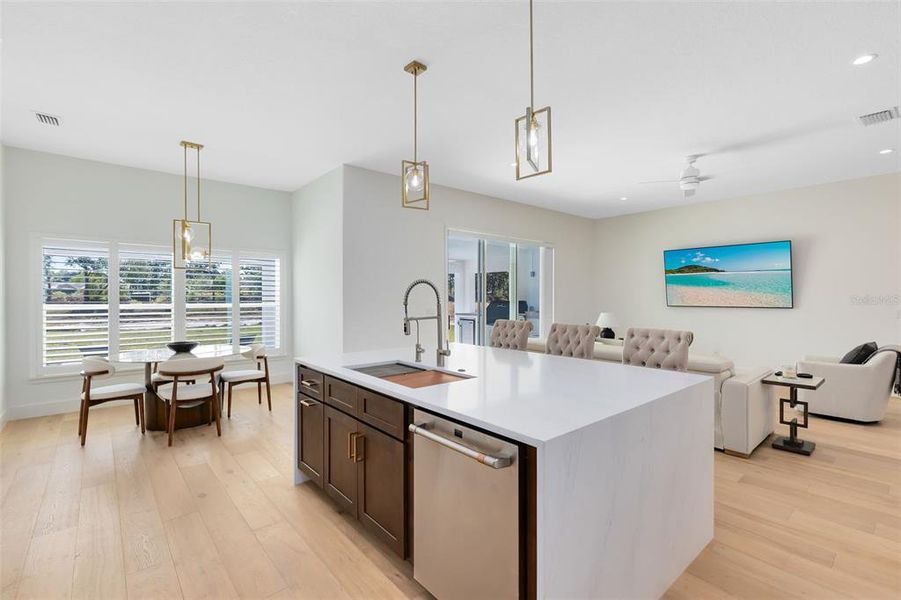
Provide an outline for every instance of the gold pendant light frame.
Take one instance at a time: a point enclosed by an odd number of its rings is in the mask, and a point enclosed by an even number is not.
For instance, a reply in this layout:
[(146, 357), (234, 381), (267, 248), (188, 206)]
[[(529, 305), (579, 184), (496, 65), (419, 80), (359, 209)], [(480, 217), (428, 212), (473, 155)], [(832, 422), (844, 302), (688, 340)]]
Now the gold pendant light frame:
[[(202, 260), (210, 261), (212, 254), (212, 230), (211, 223), (201, 220), (201, 188), (200, 155), (203, 145), (183, 140), (179, 144), (183, 147), (184, 157), (183, 195), (184, 209), (184, 215), (182, 219), (173, 219), (173, 267), (177, 269), (185, 269), (189, 261), (194, 262)], [(196, 150), (196, 154), (197, 204), (196, 202), (197, 220), (188, 219), (188, 149)]]
[(534, 100), (534, 58), (533, 25), (533, 0), (529, 0), (529, 57), (530, 79), (530, 103), (524, 114), (514, 120), (515, 134), (514, 142), (515, 164), (515, 176), (517, 181), (523, 179), (551, 173), (552, 167), (551, 106), (546, 106), (536, 110)]
[[(429, 166), (427, 161), (418, 161), (418, 76), (427, 70), (427, 66), (418, 61), (414, 60), (404, 66), (404, 71), (413, 75), (414, 81), (414, 147), (413, 160), (402, 160), (401, 177), (402, 206), (406, 208), (429, 210), (430, 191), (429, 186)], [(418, 175), (421, 179), (420, 185), (411, 187), (409, 184), (413, 177)]]

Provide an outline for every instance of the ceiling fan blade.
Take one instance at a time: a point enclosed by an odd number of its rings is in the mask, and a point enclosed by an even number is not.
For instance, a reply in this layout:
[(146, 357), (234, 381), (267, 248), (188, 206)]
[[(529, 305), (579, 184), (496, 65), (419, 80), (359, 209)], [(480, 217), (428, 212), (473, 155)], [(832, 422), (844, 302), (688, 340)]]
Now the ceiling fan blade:
[(714, 178), (712, 177), (714, 176), (702, 176), (698, 178), (700, 182), (708, 181)]
[(695, 189), (687, 189), (689, 190), (684, 190), (684, 197), (686, 198), (694, 195), (696, 191)]
[(675, 180), (659, 180), (641, 181), (637, 183), (639, 184), (647, 184), (670, 183), (677, 183), (681, 180), (677, 179), (673, 179)]

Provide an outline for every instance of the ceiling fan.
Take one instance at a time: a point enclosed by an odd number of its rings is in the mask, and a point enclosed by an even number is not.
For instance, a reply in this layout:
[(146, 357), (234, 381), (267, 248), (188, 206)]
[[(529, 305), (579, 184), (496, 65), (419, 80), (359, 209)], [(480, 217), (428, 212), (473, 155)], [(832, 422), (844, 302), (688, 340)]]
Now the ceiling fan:
[(711, 179), (709, 176), (702, 177), (699, 170), (695, 165), (696, 160), (703, 155), (690, 155), (686, 157), (686, 164), (681, 173), (679, 179), (646, 181), (639, 182), (639, 184), (672, 183), (678, 183), (680, 188), (683, 192), (683, 196), (687, 198), (695, 194), (701, 182)]

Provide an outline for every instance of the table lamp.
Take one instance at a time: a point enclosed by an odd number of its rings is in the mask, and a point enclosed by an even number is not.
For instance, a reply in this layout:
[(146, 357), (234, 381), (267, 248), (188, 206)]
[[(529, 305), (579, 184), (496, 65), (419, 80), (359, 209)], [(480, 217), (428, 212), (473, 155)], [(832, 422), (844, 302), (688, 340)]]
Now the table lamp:
[(610, 312), (601, 312), (598, 317), (596, 323), (597, 326), (601, 327), (601, 331), (599, 337), (603, 339), (615, 339), (615, 334), (612, 328), (617, 325), (616, 318), (614, 314)]

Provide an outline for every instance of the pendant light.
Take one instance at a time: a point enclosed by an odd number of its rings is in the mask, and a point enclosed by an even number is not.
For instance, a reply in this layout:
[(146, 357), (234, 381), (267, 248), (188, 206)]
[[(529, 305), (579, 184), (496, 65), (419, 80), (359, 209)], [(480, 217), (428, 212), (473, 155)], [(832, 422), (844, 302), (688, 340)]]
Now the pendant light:
[(529, 52), (530, 74), (530, 104), (526, 108), (525, 114), (515, 120), (515, 156), (516, 180), (551, 173), (552, 169), (551, 134), (551, 110), (550, 105), (536, 110), (534, 100), (534, 54), (533, 31), (533, 0), (529, 0)]
[(417, 88), (418, 76), (427, 70), (427, 66), (415, 60), (404, 66), (404, 71), (413, 75), (414, 82), (413, 91), (413, 161), (403, 160), (402, 165), (401, 185), (402, 189), (402, 207), (429, 210), (429, 167), (427, 161), (418, 161), (418, 101)]
[[(183, 193), (184, 213), (183, 218), (173, 220), (173, 268), (184, 269), (187, 262), (209, 261), (211, 257), (211, 223), (202, 221), (201, 214), (201, 195), (200, 152), (204, 145), (182, 140), (179, 144), (183, 147), (184, 159), (184, 180)], [(196, 220), (190, 220), (188, 216), (188, 153), (189, 149), (196, 151), (196, 177), (197, 183)]]

